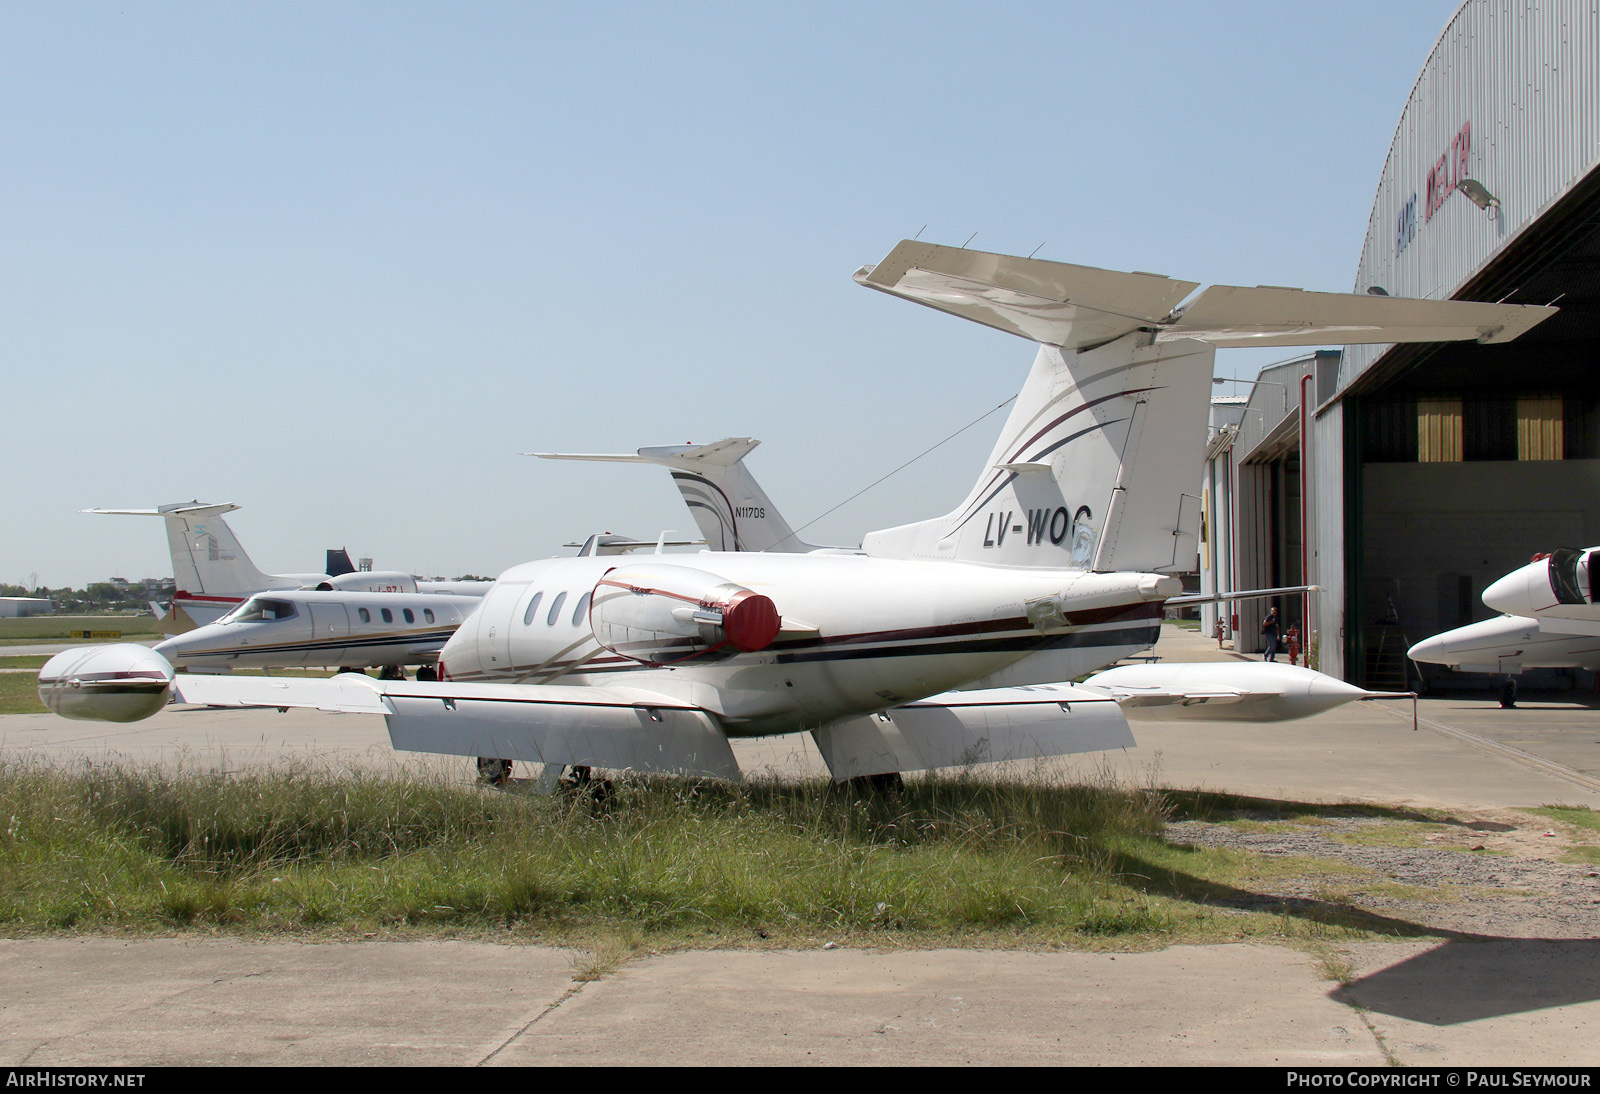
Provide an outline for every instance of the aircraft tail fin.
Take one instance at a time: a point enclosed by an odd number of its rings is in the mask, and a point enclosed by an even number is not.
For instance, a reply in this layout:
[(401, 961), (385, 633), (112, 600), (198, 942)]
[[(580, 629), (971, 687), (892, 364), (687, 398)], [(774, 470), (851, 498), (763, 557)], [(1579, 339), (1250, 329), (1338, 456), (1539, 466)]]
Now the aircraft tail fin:
[(862, 543), (866, 553), (883, 557), (949, 559), (1012, 566), (1167, 573), (1194, 568), (1199, 519), (1198, 477), (1202, 459), (1214, 352), (1207, 344), (1186, 340), (1156, 345), (1148, 334), (1135, 331), (1105, 346), (1079, 352), (1043, 345), (986, 465), (964, 502), (947, 516), (868, 534)]
[(855, 273), (858, 284), (1040, 343), (1038, 356), (991, 458), (964, 504), (944, 517), (869, 534), (862, 545), (869, 555), (948, 558), (1008, 565), (1167, 572), (1193, 569), (1200, 505), (1197, 495), (1215, 346), (1295, 346), (1461, 340), (1506, 342), (1548, 318), (1556, 309), (1480, 302), (1419, 300), (1270, 287), (1212, 286), (1185, 302), (1198, 283), (903, 240), (882, 261)]
[(155, 509), (88, 509), (89, 513), (162, 516), (165, 522), (178, 594), (202, 595), (208, 597), (243, 597), (273, 585), (272, 579), (254, 566), (221, 514), (238, 509), (230, 503), (203, 503), (194, 501), (160, 506)]
[(712, 551), (803, 553), (819, 549), (817, 545), (801, 541), (742, 461), (760, 442), (752, 438), (728, 438), (711, 443), (639, 448), (636, 454), (591, 454), (531, 453), (541, 458), (617, 462), (650, 463), (666, 467)]
[(336, 577), (357, 572), (357, 568), (352, 562), (346, 548), (326, 550), (326, 563), (325, 572), (330, 577)]

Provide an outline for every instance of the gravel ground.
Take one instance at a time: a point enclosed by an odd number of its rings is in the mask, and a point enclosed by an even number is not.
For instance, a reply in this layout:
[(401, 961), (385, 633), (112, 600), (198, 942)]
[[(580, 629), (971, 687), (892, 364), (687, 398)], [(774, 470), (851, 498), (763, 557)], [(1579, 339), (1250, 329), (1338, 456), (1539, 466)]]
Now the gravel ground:
[(1451, 818), (1436, 824), (1378, 818), (1327, 816), (1290, 821), (1265, 816), (1245, 824), (1186, 821), (1169, 824), (1166, 837), (1173, 842), (1241, 850), (1268, 857), (1304, 857), (1343, 863), (1372, 873), (1326, 872), (1269, 878), (1252, 882), (1248, 897), (1217, 903), (1256, 909), (1272, 904), (1340, 906), (1360, 910), (1396, 923), (1483, 939), (1510, 938), (1583, 939), (1600, 937), (1600, 867), (1555, 861), (1574, 847), (1600, 842), (1595, 833), (1576, 830), (1536, 815), (1498, 811)]

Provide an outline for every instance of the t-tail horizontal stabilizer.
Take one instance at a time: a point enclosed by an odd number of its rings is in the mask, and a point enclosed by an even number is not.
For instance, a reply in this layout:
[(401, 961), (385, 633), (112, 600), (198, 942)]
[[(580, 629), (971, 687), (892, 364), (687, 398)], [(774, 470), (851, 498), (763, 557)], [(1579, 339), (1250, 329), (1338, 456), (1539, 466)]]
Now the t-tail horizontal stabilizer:
[(1198, 284), (1152, 274), (1122, 272), (1036, 259), (1014, 257), (904, 240), (875, 266), (861, 268), (854, 277), (860, 284), (1045, 344), (1076, 351), (1105, 344), (1137, 330), (1153, 331), (1157, 340), (1194, 339), (1219, 347), (1344, 345), (1467, 340), (1495, 343), (1511, 341), (1558, 311), (1554, 307), (1316, 292), (1273, 286), (1211, 286), (1181, 305)]

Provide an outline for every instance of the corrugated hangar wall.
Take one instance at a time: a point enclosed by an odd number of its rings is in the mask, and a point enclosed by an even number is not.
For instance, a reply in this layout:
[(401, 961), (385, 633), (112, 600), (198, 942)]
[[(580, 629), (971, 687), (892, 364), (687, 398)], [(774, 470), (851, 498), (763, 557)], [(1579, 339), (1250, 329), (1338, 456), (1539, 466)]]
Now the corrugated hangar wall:
[(1381, 175), (1354, 289), (1376, 286), (1394, 296), (1558, 303), (1562, 313), (1517, 342), (1504, 346), (1346, 347), (1334, 395), (1319, 407), (1313, 434), (1315, 562), (1323, 669), (1350, 679), (1394, 686), (1393, 673), (1409, 671), (1395, 650), (1444, 629), (1493, 614), (1479, 600), (1484, 585), (1544, 549), (1600, 543), (1600, 0), (1537, 4), (1468, 0), (1448, 23), (1412, 88)]

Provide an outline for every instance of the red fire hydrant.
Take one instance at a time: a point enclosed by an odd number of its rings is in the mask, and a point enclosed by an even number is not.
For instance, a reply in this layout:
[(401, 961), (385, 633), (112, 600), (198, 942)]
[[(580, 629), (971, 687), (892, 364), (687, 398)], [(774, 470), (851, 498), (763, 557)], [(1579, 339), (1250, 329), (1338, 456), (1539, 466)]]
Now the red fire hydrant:
[(1299, 665), (1298, 659), (1300, 651), (1299, 633), (1297, 628), (1291, 627), (1285, 635), (1285, 641), (1291, 660), (1291, 665)]
[[(1214, 636), (1217, 640), (1219, 649), (1221, 649), (1229, 634), (1229, 630), (1227, 622), (1223, 619), (1219, 617), (1214, 628)], [(1600, 676), (1597, 676), (1597, 688), (1600, 688)]]

